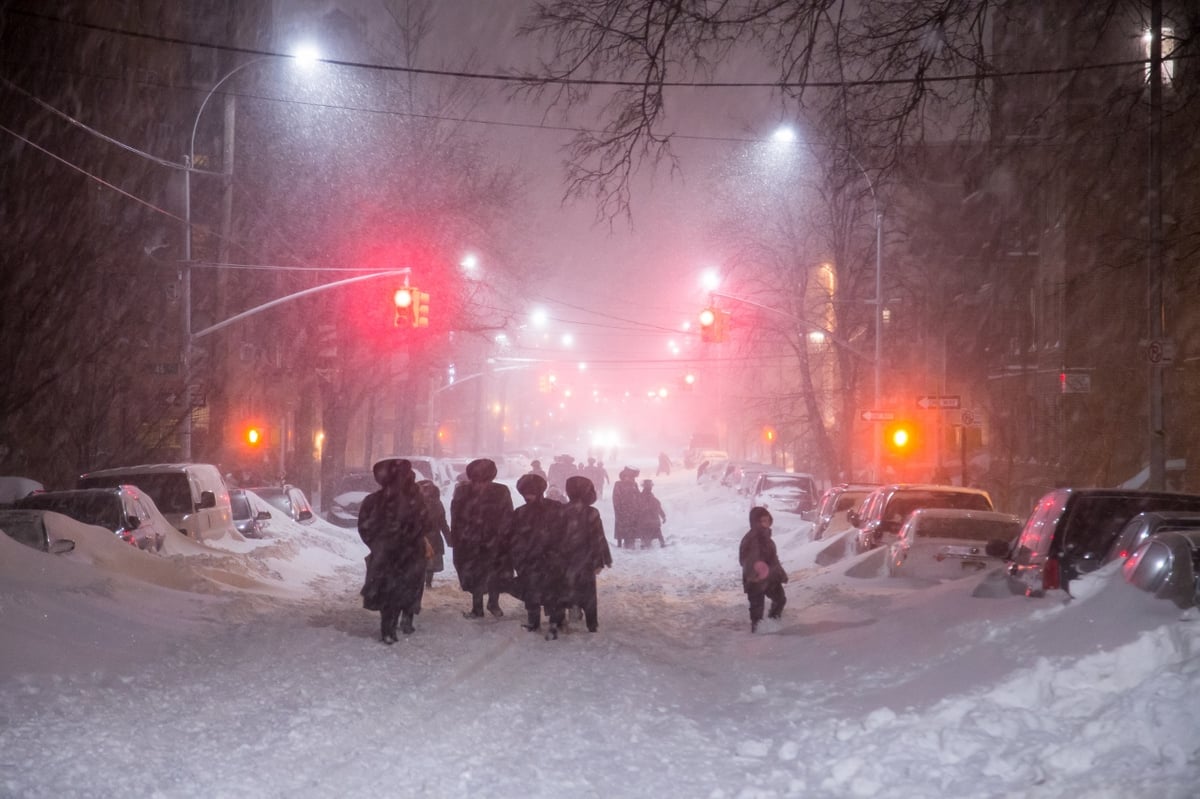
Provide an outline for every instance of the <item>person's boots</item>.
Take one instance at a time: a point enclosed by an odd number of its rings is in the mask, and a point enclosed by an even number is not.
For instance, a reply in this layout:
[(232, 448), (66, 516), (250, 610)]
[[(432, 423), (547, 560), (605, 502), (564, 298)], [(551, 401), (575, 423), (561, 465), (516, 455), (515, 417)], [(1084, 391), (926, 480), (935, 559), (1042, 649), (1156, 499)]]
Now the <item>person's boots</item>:
[(540, 609), (532, 609), (527, 611), (527, 623), (522, 625), (525, 630), (530, 631), (536, 631), (540, 629)]
[[(408, 611), (404, 611), (401, 616), (400, 625), (400, 630), (403, 634), (408, 635), (413, 633), (415, 629), (413, 625), (413, 614)], [(393, 640), (396, 640), (394, 633), (393, 634)]]

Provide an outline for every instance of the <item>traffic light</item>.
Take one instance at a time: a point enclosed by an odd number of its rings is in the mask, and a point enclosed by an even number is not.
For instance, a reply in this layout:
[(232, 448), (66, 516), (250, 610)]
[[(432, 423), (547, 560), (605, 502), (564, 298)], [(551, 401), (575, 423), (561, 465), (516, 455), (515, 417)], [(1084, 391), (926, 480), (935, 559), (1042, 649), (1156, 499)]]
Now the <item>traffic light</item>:
[(915, 451), (918, 443), (916, 430), (910, 422), (895, 422), (884, 426), (884, 443), (886, 451), (891, 455), (899, 457), (906, 456)]
[(775, 429), (771, 426), (768, 425), (763, 428), (762, 434), (764, 442), (770, 444), (774, 443), (777, 435)]
[(429, 321), (429, 307), (430, 295), (425, 292), (421, 292), (414, 289), (413, 294), (414, 302), (412, 318), (413, 326), (422, 328), (428, 327)]
[(257, 447), (262, 443), (264, 435), (261, 429), (255, 426), (251, 426), (246, 429), (245, 434), (245, 443), (252, 447)]
[(398, 327), (414, 323), (414, 310), (416, 290), (410, 287), (402, 287), (395, 290), (393, 297), (395, 311), (394, 316), (394, 326)]
[(727, 336), (728, 316), (727, 312), (711, 306), (703, 309), (698, 316), (701, 329), (702, 341), (709, 343), (719, 343), (725, 341)]

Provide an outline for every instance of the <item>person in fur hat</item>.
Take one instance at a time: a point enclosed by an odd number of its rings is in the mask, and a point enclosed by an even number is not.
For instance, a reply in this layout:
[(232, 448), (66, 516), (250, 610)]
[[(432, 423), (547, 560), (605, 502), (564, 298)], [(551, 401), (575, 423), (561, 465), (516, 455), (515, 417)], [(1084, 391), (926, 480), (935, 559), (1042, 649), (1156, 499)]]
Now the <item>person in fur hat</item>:
[(636, 481), (639, 471), (630, 467), (626, 467), (619, 473), (619, 480), (613, 485), (612, 498), (614, 514), (614, 535), (618, 547), (635, 547), (638, 533), (638, 518), (640, 506), (640, 493)]

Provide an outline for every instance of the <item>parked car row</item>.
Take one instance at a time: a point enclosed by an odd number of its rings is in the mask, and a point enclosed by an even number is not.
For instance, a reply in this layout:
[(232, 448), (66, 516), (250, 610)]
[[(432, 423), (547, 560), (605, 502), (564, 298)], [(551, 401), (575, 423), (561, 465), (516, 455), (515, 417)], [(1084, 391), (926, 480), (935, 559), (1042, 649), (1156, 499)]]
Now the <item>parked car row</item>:
[[(816, 478), (811, 474), (787, 471), (777, 466), (749, 461), (732, 460), (723, 457), (702, 462), (698, 480), (701, 484), (715, 483), (735, 491), (738, 495), (746, 497), (750, 507), (760, 506), (768, 508), (773, 514), (781, 512), (797, 514), (806, 520), (813, 520), (816, 515), (819, 490)], [(718, 454), (713, 451), (705, 454)]]
[(822, 496), (813, 538), (829, 537), (843, 498), (866, 495), (855, 509), (843, 512), (855, 529), (853, 550), (859, 554), (884, 545), (888, 575), (919, 574), (945, 580), (1003, 565), (1010, 591), (1035, 598), (1055, 589), (1070, 593), (1071, 582), (1113, 561), (1122, 561), (1121, 574), (1132, 584), (1185, 608), (1200, 605), (1200, 495), (1123, 489), (1091, 488), (1060, 488), (1043, 495), (1027, 518), (995, 512), (990, 497), (982, 490), (954, 486), (898, 484), (887, 486), (835, 486)]

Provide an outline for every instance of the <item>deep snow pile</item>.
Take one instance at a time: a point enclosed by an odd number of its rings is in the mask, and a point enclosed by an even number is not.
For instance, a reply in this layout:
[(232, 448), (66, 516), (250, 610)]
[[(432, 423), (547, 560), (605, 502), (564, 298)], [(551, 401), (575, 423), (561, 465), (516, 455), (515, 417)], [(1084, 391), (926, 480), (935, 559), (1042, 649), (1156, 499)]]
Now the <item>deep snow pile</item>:
[[(880, 577), (878, 553), (816, 565), (827, 543), (808, 541), (809, 524), (779, 513), (774, 534), (791, 577), (783, 620), (752, 636), (736, 563), (737, 543), (746, 527), (746, 503), (718, 486), (697, 486), (691, 473), (655, 480), (668, 517), (666, 549), (614, 552), (615, 567), (601, 576), (600, 633), (576, 630), (552, 643), (520, 629), (521, 609), (506, 596), (504, 618), (470, 622), (460, 616), (467, 603), (449, 571), (437, 576), (413, 635), (392, 648), (378, 644), (378, 617), (358, 605), (364, 550), (353, 530), (283, 523), (264, 541), (174, 542), (157, 557), (77, 529), (78, 551), (54, 558), (0, 537), (0, 795), (24, 796), (665, 796), (696, 797), (845, 796), (1193, 796), (1200, 768), (1199, 616), (1134, 590), (1106, 572), (1079, 582), (1076, 599), (971, 596), (990, 576), (933, 584)], [(611, 531), (611, 503), (598, 503)]]

